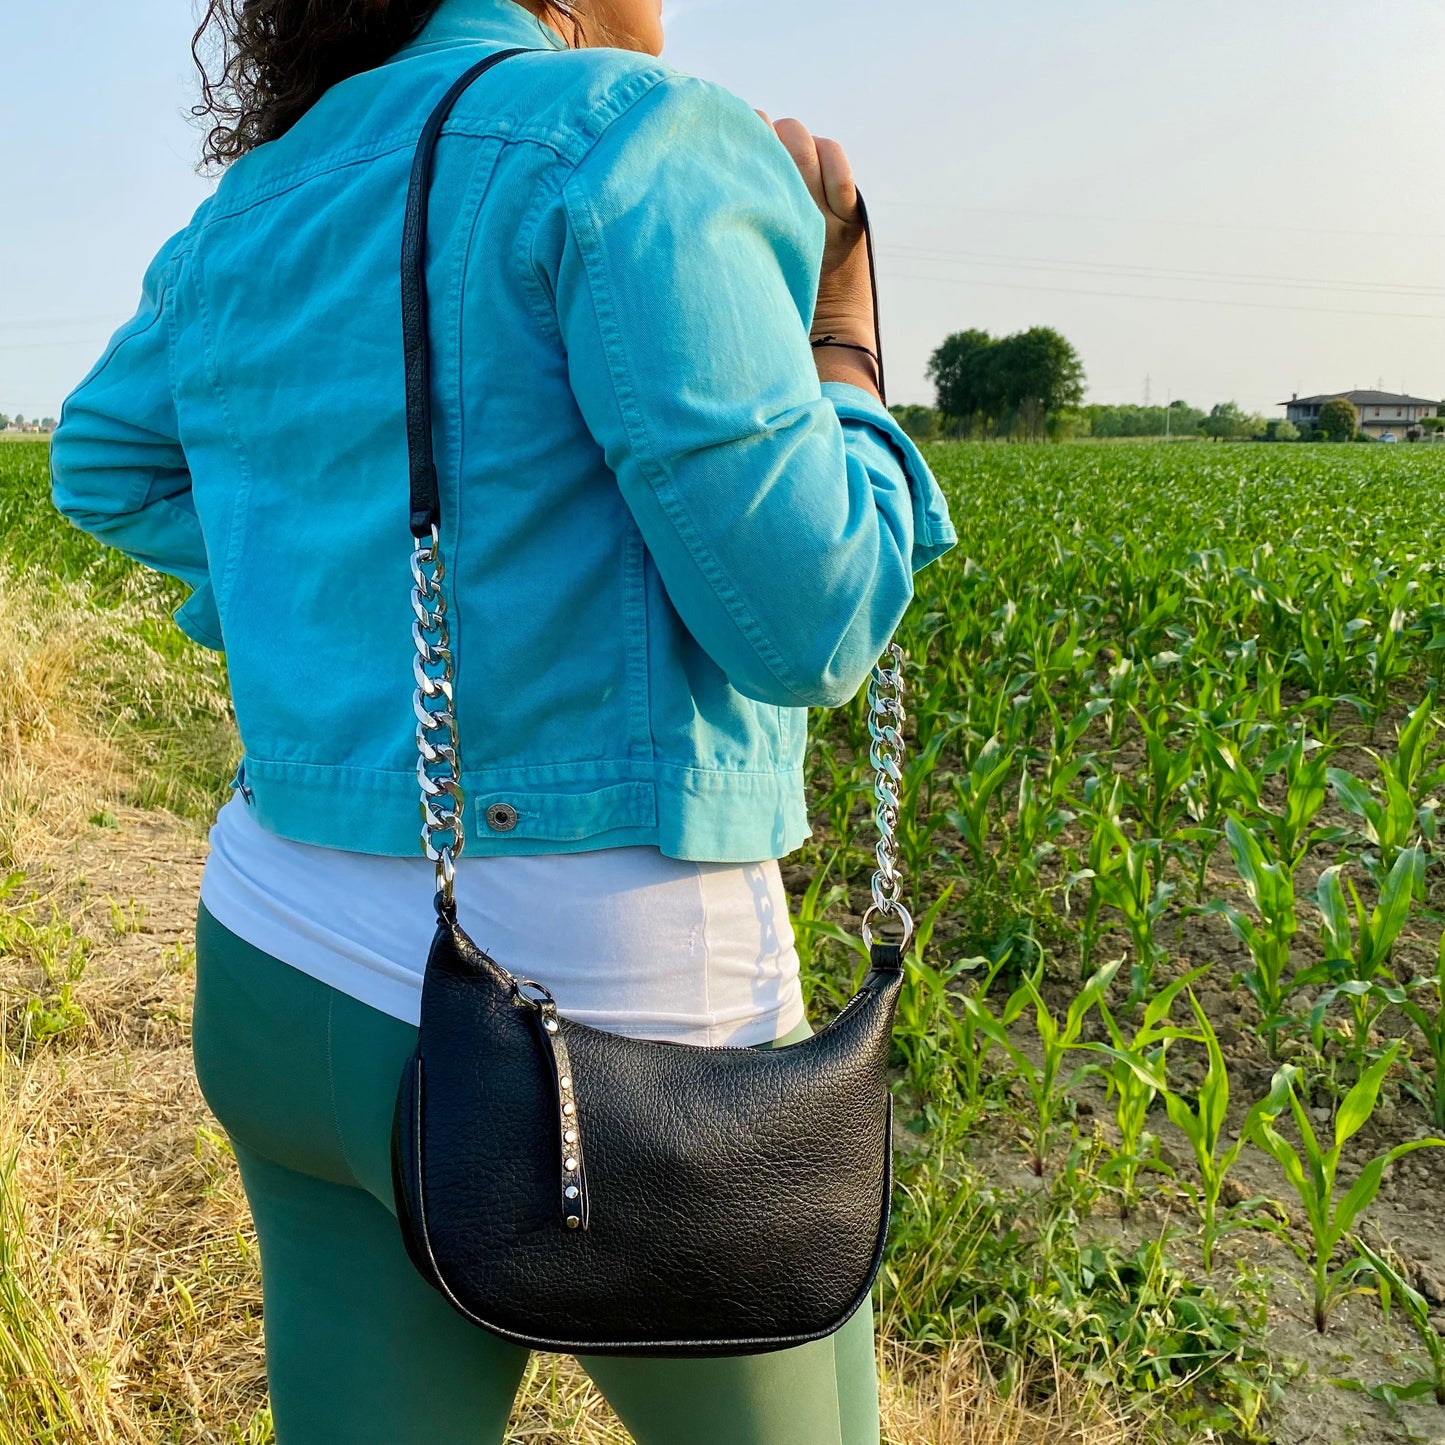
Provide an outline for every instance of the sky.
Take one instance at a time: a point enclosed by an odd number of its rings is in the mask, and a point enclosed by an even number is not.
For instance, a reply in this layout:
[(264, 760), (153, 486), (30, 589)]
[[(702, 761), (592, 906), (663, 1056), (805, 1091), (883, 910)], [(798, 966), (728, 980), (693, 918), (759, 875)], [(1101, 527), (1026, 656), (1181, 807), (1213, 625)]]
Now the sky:
[[(1059, 328), (1081, 353), (1093, 402), (1233, 401), (1271, 417), (1289, 395), (1377, 386), (1445, 399), (1445, 178), (1441, 141), (1445, 87), (1445, 0), (1211, 0), (1004, 0), (664, 0), (670, 63), (722, 83), (776, 119), (792, 114), (847, 147), (876, 228), (891, 402), (932, 402), (927, 358), (949, 332), (976, 326), (999, 335), (1042, 324)], [(196, 173), (190, 0), (0, 0), (6, 40), (0, 48), (0, 412), (50, 416), (135, 306), (145, 265), (166, 237), (183, 226), (213, 184)]]

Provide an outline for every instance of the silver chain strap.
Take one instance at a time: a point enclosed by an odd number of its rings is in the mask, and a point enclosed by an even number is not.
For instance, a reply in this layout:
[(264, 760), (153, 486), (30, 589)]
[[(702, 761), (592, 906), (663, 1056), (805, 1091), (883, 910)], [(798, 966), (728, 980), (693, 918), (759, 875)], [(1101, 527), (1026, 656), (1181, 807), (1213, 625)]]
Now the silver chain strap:
[(455, 861), (464, 848), (463, 805), (457, 721), (454, 700), (454, 670), (442, 583), (445, 573), (440, 554), (438, 529), (433, 525), (429, 539), (416, 539), (411, 560), (414, 657), (416, 736), (418, 751), (417, 777), (421, 790), (422, 827), (421, 838), (426, 857), (436, 864), (437, 891), (449, 907), (454, 899)]
[(907, 945), (915, 929), (911, 915), (901, 900), (901, 876), (897, 867), (895, 836), (899, 812), (904, 747), (903, 726), (905, 721), (903, 664), (905, 655), (897, 643), (890, 641), (884, 657), (893, 665), (885, 667), (882, 661), (873, 669), (868, 688), (870, 747), (870, 763), (875, 772), (874, 786), (875, 808), (874, 817), (879, 836), (875, 851), (878, 866), (872, 877), (872, 904), (865, 912), (860, 929), (865, 946), (872, 947), (874, 936), (870, 923), (877, 915), (894, 919), (901, 936), (888, 939), (901, 949)]
[[(426, 857), (436, 864), (437, 891), (448, 906), (454, 899), (455, 861), (464, 849), (464, 808), (454, 696), (454, 670), (443, 587), (445, 572), (440, 553), (438, 530), (433, 526), (429, 538), (416, 541), (411, 557), (415, 695), (414, 704), (422, 817), (421, 839)], [(874, 770), (875, 821), (879, 834), (872, 884), (873, 902), (862, 919), (861, 932), (865, 945), (873, 946), (872, 920), (879, 916), (893, 918), (901, 932), (896, 944), (904, 948), (913, 934), (913, 919), (901, 899), (901, 876), (897, 866), (895, 836), (902, 778), (904, 707), (903, 650), (891, 641), (885, 655), (892, 666), (875, 665), (868, 685), (870, 764)]]

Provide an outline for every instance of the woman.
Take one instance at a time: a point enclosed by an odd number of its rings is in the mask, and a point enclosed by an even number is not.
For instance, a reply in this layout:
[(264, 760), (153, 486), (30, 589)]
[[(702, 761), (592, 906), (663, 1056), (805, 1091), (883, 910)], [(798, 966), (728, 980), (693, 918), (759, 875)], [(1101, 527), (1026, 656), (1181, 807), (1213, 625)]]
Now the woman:
[[(223, 71), (205, 84), (209, 158), (227, 167), (216, 192), (150, 266), (139, 311), (67, 402), (52, 447), (54, 502), (75, 523), (195, 589), (176, 618), (193, 640), (226, 651), (245, 759), (214, 827), (199, 911), (194, 1053), (204, 1095), (232, 1138), (260, 1240), (269, 1385), (279, 1445), (444, 1445), (501, 1440), (527, 1352), (465, 1323), (410, 1267), (393, 1214), (387, 1145), (395, 1086), (414, 1041), (434, 879), (418, 845), (398, 255), (407, 172), (422, 123), (451, 80), (490, 50), (529, 47), (478, 82), (457, 107), (438, 149), (427, 254), (436, 430), (468, 829), (455, 887), (463, 924), (504, 965), (548, 983), (562, 1011), (593, 1025), (686, 1043), (771, 1044), (808, 1035), (778, 859), (810, 836), (801, 780), (808, 705), (837, 706), (857, 693), (912, 596), (912, 574), (955, 542), (943, 499), (920, 456), (880, 403), (871, 294), (857, 198), (842, 151), (661, 63), (659, 0), (594, 0), (584, 9), (512, 0), (214, 0), (198, 44), (219, 40)], [(879, 1438), (871, 1314), (866, 1306), (826, 1340), (762, 1356), (670, 1361), (587, 1357), (582, 1362), (641, 1445), (864, 1445)]]

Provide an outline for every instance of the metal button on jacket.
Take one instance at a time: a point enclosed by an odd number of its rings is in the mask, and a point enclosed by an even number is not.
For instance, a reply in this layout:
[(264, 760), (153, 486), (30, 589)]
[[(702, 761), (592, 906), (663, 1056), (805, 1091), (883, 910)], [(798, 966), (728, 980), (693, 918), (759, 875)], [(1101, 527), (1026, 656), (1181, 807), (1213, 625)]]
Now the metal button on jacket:
[(485, 815), (488, 826), (496, 831), (502, 832), (511, 830), (517, 825), (518, 817), (516, 809), (509, 804), (498, 802), (488, 806)]

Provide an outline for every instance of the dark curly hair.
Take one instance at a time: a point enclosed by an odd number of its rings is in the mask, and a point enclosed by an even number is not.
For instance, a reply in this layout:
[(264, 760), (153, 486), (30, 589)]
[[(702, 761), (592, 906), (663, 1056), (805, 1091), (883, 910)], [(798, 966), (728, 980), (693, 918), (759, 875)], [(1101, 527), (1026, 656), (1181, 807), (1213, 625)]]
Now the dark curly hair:
[[(196, 119), (210, 122), (201, 154), (204, 166), (221, 167), (289, 130), (332, 84), (381, 64), (421, 31), (443, 0), (210, 0), (192, 39), (192, 53), (201, 77), (201, 99), (191, 110)], [(584, 43), (581, 26), (570, 5), (539, 0), (538, 9), (546, 9), (572, 28), (574, 45)]]

